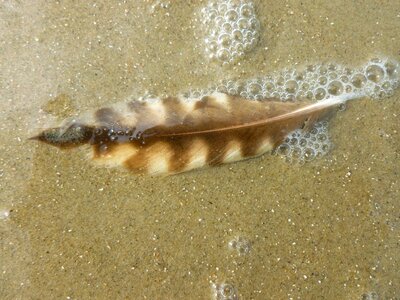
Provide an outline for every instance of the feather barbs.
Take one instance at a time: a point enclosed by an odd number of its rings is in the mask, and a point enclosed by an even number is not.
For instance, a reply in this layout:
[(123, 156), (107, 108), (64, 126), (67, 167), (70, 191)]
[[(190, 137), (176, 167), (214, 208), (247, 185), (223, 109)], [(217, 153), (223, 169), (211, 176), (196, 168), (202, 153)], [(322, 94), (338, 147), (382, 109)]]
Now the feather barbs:
[(118, 104), (113, 107), (103, 108), (79, 120), (61, 127), (44, 130), (36, 139), (62, 148), (68, 148), (88, 144), (93, 147), (93, 159), (98, 163), (109, 166), (123, 166), (137, 173), (157, 175), (179, 173), (206, 166), (211, 166), (238, 161), (260, 155), (277, 147), (290, 132), (303, 127), (310, 128), (319, 120), (327, 117), (334, 107), (347, 99), (334, 98), (315, 103), (307, 101), (285, 102), (274, 99), (254, 101), (219, 93), (215, 93), (197, 100), (174, 97)]

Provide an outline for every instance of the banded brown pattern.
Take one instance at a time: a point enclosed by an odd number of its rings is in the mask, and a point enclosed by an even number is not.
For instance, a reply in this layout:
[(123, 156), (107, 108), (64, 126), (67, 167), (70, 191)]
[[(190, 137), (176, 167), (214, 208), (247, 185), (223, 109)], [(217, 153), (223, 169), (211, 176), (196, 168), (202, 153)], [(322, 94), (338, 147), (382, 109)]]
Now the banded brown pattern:
[(260, 101), (252, 101), (238, 97), (218, 93), (196, 100), (174, 97), (118, 104), (112, 107), (99, 109), (89, 116), (60, 127), (47, 129), (34, 138), (40, 141), (62, 148), (69, 148), (89, 144), (93, 149), (93, 159), (98, 163), (110, 166), (123, 166), (136, 173), (156, 175), (163, 174), (174, 174), (198, 168), (229, 163), (257, 156), (273, 149), (281, 143), (288, 133), (299, 128), (311, 128), (314, 123), (327, 116), (337, 104), (345, 101), (342, 99), (334, 98), (315, 103), (306, 101), (284, 102), (274, 99), (267, 99)]

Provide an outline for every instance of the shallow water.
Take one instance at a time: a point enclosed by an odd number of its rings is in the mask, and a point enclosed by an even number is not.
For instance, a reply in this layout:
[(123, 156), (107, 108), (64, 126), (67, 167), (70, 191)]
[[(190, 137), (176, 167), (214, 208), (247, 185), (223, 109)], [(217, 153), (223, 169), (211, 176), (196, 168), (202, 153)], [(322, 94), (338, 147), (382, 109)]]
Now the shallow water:
[[(267, 74), (284, 68), (329, 61), (356, 67), (376, 56), (400, 60), (400, 10), (397, 1), (365, 1), (361, 4), (344, 1), (254, 1), (261, 26), (258, 45), (232, 65), (222, 66), (205, 58), (200, 11), (207, 1), (85, 1), (85, 3), (5, 0), (0, 3), (0, 114), (1, 118), (0, 185), (1, 275), (0, 294), (2, 299), (85, 299), (89, 298), (212, 299), (212, 286), (229, 283), (243, 299), (400, 299), (399, 213), (400, 91), (383, 100), (364, 99), (350, 103), (331, 120), (329, 127), (334, 148), (324, 158), (301, 165), (288, 163), (276, 156), (269, 155), (239, 163), (168, 177), (137, 177), (123, 170), (99, 168), (89, 162), (83, 149), (66, 152), (26, 140), (55, 120), (143, 94), (172, 95), (193, 88), (202, 88), (226, 78), (249, 78)], [(248, 251), (241, 253), (229, 246), (229, 242), (239, 237), (244, 241)]]

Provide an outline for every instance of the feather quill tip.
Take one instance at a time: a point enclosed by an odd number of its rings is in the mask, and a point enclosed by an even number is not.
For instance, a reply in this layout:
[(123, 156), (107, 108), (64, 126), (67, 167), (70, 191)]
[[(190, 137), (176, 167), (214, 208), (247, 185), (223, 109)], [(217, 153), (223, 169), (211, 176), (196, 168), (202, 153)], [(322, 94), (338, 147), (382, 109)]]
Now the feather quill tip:
[(61, 148), (70, 148), (79, 146), (88, 142), (92, 137), (93, 131), (90, 127), (77, 124), (73, 124), (65, 127), (58, 127), (46, 129), (39, 134), (28, 139), (31, 140), (35, 140), (39, 141)]

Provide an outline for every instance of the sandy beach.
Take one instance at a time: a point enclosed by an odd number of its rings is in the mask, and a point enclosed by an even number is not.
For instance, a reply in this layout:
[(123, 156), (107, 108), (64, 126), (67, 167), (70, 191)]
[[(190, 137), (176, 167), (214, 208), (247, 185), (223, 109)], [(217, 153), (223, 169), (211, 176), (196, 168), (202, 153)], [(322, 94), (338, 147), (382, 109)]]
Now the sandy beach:
[[(365, 98), (350, 103), (329, 121), (329, 132), (333, 147), (327, 156), (304, 164), (291, 164), (276, 155), (267, 154), (255, 159), (167, 177), (136, 176), (123, 169), (100, 168), (89, 162), (87, 149), (82, 148), (66, 151), (28, 140), (41, 129), (65, 118), (117, 102), (145, 95), (175, 95), (194, 88), (204, 88), (223, 79), (244, 79), (264, 75), (287, 68), (298, 68), (310, 64), (330, 62), (356, 68), (375, 57), (400, 60), (400, 5), (398, 1), (253, 1), (260, 24), (260, 36), (256, 46), (233, 64), (222, 66), (219, 62), (209, 61), (205, 54), (201, 9), (209, 2), (180, 0), (82, 1), (5, 0), (0, 3), (0, 223), (1, 248), (0, 299), (213, 299), (213, 284), (230, 286), (239, 299), (400, 299), (399, 215), (400, 209), (400, 89), (389, 97), (377, 100)], [(229, 242), (240, 237), (248, 246), (244, 254), (229, 248)]]

